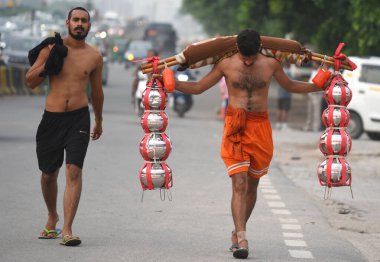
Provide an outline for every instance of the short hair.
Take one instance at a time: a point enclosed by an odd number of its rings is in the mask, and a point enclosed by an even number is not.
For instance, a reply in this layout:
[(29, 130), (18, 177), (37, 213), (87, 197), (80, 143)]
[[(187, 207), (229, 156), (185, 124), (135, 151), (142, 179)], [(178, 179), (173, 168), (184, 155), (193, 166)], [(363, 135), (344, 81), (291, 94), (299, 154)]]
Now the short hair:
[(237, 37), (237, 45), (240, 53), (244, 56), (248, 57), (257, 54), (260, 48), (261, 42), (260, 34), (256, 31), (252, 29), (245, 29), (239, 33)]
[(70, 20), (72, 16), (72, 12), (75, 10), (81, 10), (86, 12), (88, 16), (88, 20), (90, 21), (90, 15), (88, 11), (89, 10), (87, 10), (83, 7), (82, 7), (78, 6), (80, 7), (75, 7), (70, 10), (68, 14), (68, 20)]
[(159, 54), (157, 50), (155, 49), (149, 49), (148, 52), (152, 52), (154, 56), (158, 56)]

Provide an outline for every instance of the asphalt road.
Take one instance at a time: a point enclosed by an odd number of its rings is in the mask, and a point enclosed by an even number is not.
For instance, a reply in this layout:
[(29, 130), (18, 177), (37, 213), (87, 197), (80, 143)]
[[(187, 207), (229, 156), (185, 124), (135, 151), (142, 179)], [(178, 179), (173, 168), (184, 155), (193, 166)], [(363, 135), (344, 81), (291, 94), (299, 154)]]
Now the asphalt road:
[[(0, 97), (0, 213), (0, 261), (206, 261), (227, 261), (234, 260), (228, 249), (230, 233), (233, 227), (230, 211), (231, 184), (219, 155), (219, 148), (223, 123), (216, 119), (216, 109), (219, 104), (219, 89), (215, 88), (196, 98), (194, 107), (185, 118), (178, 118), (168, 107), (169, 123), (167, 133), (173, 142), (173, 149), (167, 161), (173, 171), (174, 185), (171, 191), (173, 201), (161, 200), (159, 191), (145, 191), (143, 203), (141, 200), (142, 191), (138, 178), (138, 172), (144, 162), (138, 150), (138, 144), (143, 135), (143, 131), (130, 103), (130, 71), (125, 71), (122, 66), (112, 65), (110, 72), (109, 86), (105, 87), (104, 133), (99, 141), (91, 142), (83, 171), (84, 179), (82, 196), (73, 229), (84, 241), (79, 247), (67, 248), (59, 245), (59, 240), (38, 240), (37, 236), (45, 223), (46, 211), (39, 184), (39, 174), (35, 152), (35, 134), (44, 106), (44, 98), (34, 96)], [(313, 147), (320, 134), (292, 130), (285, 132), (273, 131), (277, 148), (270, 172), (261, 182), (257, 204), (247, 229), (250, 246), (250, 260), (261, 261), (379, 261), (378, 252), (361, 247), (330, 221), (340, 218), (330, 209), (337, 205), (333, 200), (340, 203), (351, 203), (351, 197), (347, 188), (335, 190), (331, 201), (323, 201), (323, 189), (319, 186), (314, 171), (321, 158)], [(59, 179), (58, 211), (62, 219), (62, 200), (64, 188), (64, 174), (62, 170)], [(366, 192), (376, 197), (375, 201), (364, 199), (358, 191), (359, 199), (372, 207), (378, 203), (378, 192)], [(373, 143), (364, 138), (358, 142), (368, 148)], [(296, 128), (302, 121), (302, 114), (291, 123)], [(370, 232), (355, 233), (363, 235)]]

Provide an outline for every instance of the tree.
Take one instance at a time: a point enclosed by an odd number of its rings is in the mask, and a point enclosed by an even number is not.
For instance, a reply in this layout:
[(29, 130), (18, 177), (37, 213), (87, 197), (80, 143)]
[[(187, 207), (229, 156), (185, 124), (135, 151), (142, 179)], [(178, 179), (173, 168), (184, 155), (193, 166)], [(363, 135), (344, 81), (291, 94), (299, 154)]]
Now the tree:
[(343, 51), (348, 55), (380, 55), (380, 20), (380, 7), (377, 0), (302, 0), (237, 0), (233, 1), (225, 0), (183, 0), (183, 11), (190, 13), (202, 24), (207, 32), (211, 35), (218, 33), (225, 35), (235, 34), (247, 27), (256, 28), (263, 35), (282, 37), (287, 35), (303, 44), (312, 44), (324, 53), (332, 55), (340, 42), (345, 42), (346, 46)]

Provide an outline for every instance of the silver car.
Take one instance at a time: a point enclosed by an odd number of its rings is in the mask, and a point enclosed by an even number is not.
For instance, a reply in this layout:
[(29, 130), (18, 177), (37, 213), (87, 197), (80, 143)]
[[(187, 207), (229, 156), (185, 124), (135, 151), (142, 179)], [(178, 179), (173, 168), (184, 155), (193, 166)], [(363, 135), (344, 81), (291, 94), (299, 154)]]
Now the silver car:
[(5, 39), (5, 47), (3, 53), (3, 58), (6, 66), (14, 68), (29, 68), (30, 66), (28, 58), (28, 54), (29, 50), (33, 48), (39, 44), (43, 40), (39, 37), (28, 36), (20, 35), (11, 35)]

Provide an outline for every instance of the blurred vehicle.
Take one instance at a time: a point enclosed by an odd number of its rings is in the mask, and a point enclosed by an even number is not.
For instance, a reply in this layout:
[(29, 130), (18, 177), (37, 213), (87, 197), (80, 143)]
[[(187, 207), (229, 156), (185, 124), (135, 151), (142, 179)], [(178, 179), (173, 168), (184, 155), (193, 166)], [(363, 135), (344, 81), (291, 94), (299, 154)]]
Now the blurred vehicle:
[(314, 69), (311, 62), (303, 64), (300, 66), (294, 64), (290, 64), (289, 71), (289, 77), (292, 79), (302, 81), (308, 81)]
[(5, 65), (5, 61), (3, 59), (3, 51), (6, 46), (6, 43), (4, 38), (4, 34), (0, 32), (0, 66), (1, 66)]
[(27, 36), (23, 35), (9, 35), (5, 41), (5, 47), (3, 51), (3, 59), (6, 66), (14, 68), (22, 68), (26, 69), (30, 67), (28, 56), (28, 51), (36, 46), (42, 41), (40, 37)]
[[(185, 113), (189, 111), (192, 108), (193, 104), (193, 99), (191, 94), (186, 94), (177, 90), (174, 90), (173, 95), (173, 109), (177, 114), (180, 117), (184, 117)], [(175, 78), (179, 81), (191, 81), (195, 80), (195, 78), (191, 73), (189, 69), (187, 69), (183, 71), (179, 71), (175, 70), (174, 72)]]
[(108, 56), (107, 47), (105, 42), (104, 39), (101, 38), (92, 33), (89, 33), (87, 38), (86, 39), (87, 43), (97, 49), (102, 55), (103, 59), (102, 78), (102, 83), (105, 87), (107, 85), (108, 81), (109, 69)]
[(344, 70), (343, 75), (344, 79), (348, 82), (349, 86), (352, 91), (352, 99), (347, 108), (350, 113), (350, 121), (347, 129), (352, 138), (359, 138), (363, 132), (366, 132), (370, 139), (376, 140), (380, 140), (380, 61), (380, 57), (361, 58), (357, 57), (349, 57), (357, 66), (357, 69), (353, 71)]
[(138, 70), (137, 72), (138, 82), (137, 89), (135, 93), (134, 101), (134, 105), (135, 113), (140, 117), (143, 115), (144, 111), (144, 107), (142, 103), (142, 98), (144, 90), (145, 91), (148, 78), (146, 74), (143, 74), (141, 70)]
[(174, 55), (176, 51), (176, 46), (177, 36), (176, 32), (173, 27), (171, 23), (149, 23), (146, 27), (144, 33), (143, 40), (150, 41), (152, 44), (154, 49), (157, 50), (162, 57), (168, 57)]
[(149, 52), (147, 51), (153, 48), (153, 44), (149, 41), (139, 40), (132, 40), (128, 45), (124, 55), (126, 62), (125, 67), (127, 68), (133, 65), (133, 60), (137, 60), (141, 59), (146, 58), (146, 54)]
[(124, 53), (125, 53), (127, 45), (127, 40), (124, 38), (113, 38), (115, 39), (111, 40), (111, 62), (118, 62), (120, 63), (125, 61)]

